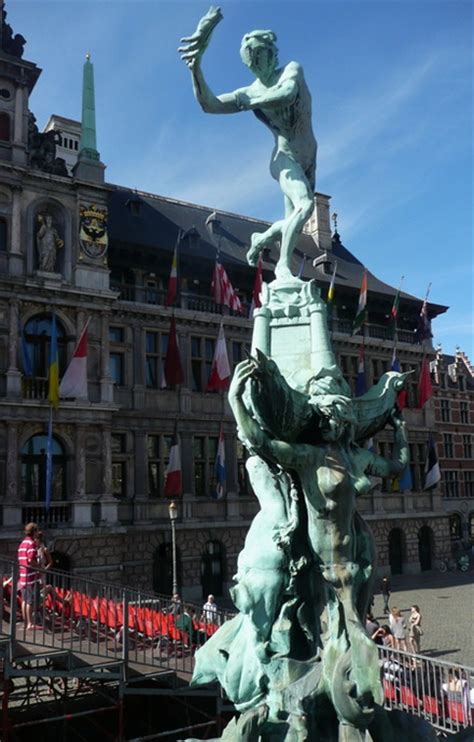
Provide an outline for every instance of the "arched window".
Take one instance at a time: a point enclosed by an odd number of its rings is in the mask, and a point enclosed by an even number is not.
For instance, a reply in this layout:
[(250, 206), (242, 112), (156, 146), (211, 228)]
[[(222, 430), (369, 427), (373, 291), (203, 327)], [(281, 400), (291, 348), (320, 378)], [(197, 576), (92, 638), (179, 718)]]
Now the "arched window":
[(451, 540), (457, 540), (461, 539), (462, 535), (462, 524), (460, 515), (456, 513), (452, 513), (449, 518), (449, 527)]
[(3, 112), (0, 115), (0, 141), (4, 141), (9, 142), (10, 140), (10, 117), (7, 113)]
[[(28, 321), (24, 328), (24, 334), (26, 342), (26, 349), (31, 370), (30, 376), (44, 379), (48, 378), (50, 345), (52, 321), (52, 316), (44, 314), (35, 316)], [(67, 364), (67, 354), (65, 334), (60, 322), (56, 321), (58, 344), (59, 368), (60, 377), (64, 372)], [(23, 369), (26, 373), (28, 369)]]
[(7, 228), (7, 223), (6, 218), (0, 217), (0, 252), (4, 252), (7, 251), (7, 235), (8, 237)]
[[(44, 502), (46, 485), (46, 463), (47, 433), (34, 435), (26, 442), (21, 451), (21, 469), (22, 499), (29, 502)], [(52, 457), (53, 465), (52, 488), (52, 501), (61, 501), (66, 499), (66, 487), (67, 457), (62, 444), (57, 438), (53, 436)]]

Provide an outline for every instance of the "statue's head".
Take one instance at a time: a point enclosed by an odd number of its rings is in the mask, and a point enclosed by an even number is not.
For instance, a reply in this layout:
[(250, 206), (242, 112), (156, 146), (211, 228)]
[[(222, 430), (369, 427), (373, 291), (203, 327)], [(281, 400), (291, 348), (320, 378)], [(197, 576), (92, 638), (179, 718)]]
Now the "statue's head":
[(258, 77), (268, 75), (274, 71), (278, 63), (278, 50), (276, 46), (276, 37), (275, 33), (269, 30), (255, 30), (244, 35), (241, 44), (240, 52), (241, 58), (245, 65), (251, 69)]
[(313, 398), (312, 403), (319, 417), (319, 431), (324, 441), (332, 442), (343, 439), (349, 442), (353, 440), (356, 420), (352, 404), (352, 400), (348, 397), (340, 395), (321, 395), (321, 396)]

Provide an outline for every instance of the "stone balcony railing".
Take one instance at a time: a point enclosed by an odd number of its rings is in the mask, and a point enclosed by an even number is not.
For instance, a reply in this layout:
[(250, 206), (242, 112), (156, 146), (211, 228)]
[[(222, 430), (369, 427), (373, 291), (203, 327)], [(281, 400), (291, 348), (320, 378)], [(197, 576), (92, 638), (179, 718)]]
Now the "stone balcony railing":
[[(111, 288), (119, 293), (119, 301), (136, 302), (159, 306), (165, 306), (166, 292), (157, 288), (143, 287), (126, 284), (112, 282)], [(222, 314), (223, 307), (215, 303), (211, 296), (190, 292), (180, 292), (180, 308), (189, 310), (215, 314)], [(241, 314), (228, 310), (229, 316), (241, 316), (247, 319), (249, 312), (249, 304), (240, 296), (243, 312)]]

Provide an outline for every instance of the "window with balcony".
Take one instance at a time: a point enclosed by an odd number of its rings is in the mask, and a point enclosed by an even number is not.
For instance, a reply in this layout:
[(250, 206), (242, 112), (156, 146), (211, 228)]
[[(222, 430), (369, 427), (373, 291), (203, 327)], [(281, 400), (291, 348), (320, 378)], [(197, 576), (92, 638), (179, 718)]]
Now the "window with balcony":
[(451, 498), (457, 498), (460, 496), (459, 481), (459, 476), (457, 471), (444, 471), (445, 489), (445, 496)]
[(453, 458), (454, 454), (453, 439), (453, 435), (451, 434), (444, 434), (443, 438), (444, 442), (444, 449), (445, 457), (448, 458)]
[[(48, 392), (48, 380), (52, 319), (51, 314), (33, 316), (25, 325), (23, 331), (24, 341), (22, 345), (23, 397), (30, 399), (46, 399)], [(63, 327), (56, 317), (57, 339), (60, 378), (64, 374), (67, 364), (67, 356), (66, 339)]]
[(441, 420), (444, 422), (450, 422), (451, 420), (451, 414), (450, 401), (446, 399), (441, 399), (440, 403), (441, 407)]
[[(31, 502), (39, 502), (44, 503), (46, 498), (46, 462), (47, 436), (46, 432), (31, 437), (25, 444), (21, 450), (21, 479), (22, 499)], [(66, 499), (67, 493), (67, 458), (65, 450), (62, 444), (57, 438), (53, 436), (52, 449), (52, 482), (51, 497), (52, 501), (62, 501)]]
[(191, 385), (192, 391), (205, 391), (209, 378), (214, 354), (215, 340), (210, 338), (191, 336)]
[(460, 404), (460, 422), (464, 424), (468, 424), (469, 422), (469, 403), (465, 401), (461, 401)]
[(216, 484), (215, 464), (217, 455), (218, 437), (204, 436), (194, 436), (193, 441), (194, 471), (194, 491), (196, 496), (205, 497), (213, 497), (215, 492)]

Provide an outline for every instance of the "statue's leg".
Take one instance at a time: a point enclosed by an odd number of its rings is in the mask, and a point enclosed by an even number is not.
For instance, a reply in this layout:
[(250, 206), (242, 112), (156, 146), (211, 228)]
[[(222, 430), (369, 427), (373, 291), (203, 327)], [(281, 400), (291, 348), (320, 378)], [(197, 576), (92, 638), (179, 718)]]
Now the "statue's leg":
[(284, 220), (279, 220), (271, 225), (265, 232), (261, 233), (256, 232), (251, 235), (251, 246), (247, 253), (247, 262), (254, 267), (257, 263), (260, 254), (266, 246), (275, 242), (276, 240), (281, 238), (282, 225), (284, 224)]
[(284, 195), (293, 205), (293, 210), (284, 221), (281, 231), (281, 245), (280, 258), (276, 267), (275, 274), (277, 278), (287, 278), (292, 276), (291, 269), (291, 259), (299, 236), (306, 222), (314, 209), (314, 200), (305, 173), (298, 163), (280, 152), (275, 163), (280, 167), (279, 183)]

